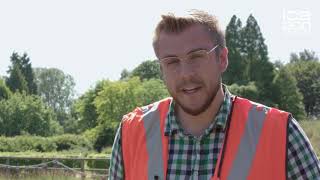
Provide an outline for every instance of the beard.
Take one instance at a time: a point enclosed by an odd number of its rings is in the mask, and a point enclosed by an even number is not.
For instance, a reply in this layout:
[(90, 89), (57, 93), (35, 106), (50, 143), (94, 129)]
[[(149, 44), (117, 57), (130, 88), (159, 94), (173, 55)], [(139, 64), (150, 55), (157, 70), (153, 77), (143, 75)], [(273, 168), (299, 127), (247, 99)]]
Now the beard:
[[(206, 93), (207, 95), (206, 99), (204, 101), (199, 107), (195, 108), (189, 107), (183, 103), (182, 98), (184, 97), (179, 98), (178, 95), (174, 94), (175, 93), (170, 93), (176, 103), (182, 110), (188, 114), (193, 115), (191, 116), (196, 116), (204, 112), (209, 108), (211, 104), (214, 100), (221, 86), (221, 78), (219, 78), (218, 83), (214, 86), (212, 90), (209, 89), (209, 92)], [(176, 92), (180, 92), (181, 91), (181, 87), (184, 87), (187, 83), (195, 85), (201, 85), (202, 89), (204, 88), (203, 84), (200, 80), (194, 79), (191, 80), (187, 82), (183, 82), (177, 86)]]

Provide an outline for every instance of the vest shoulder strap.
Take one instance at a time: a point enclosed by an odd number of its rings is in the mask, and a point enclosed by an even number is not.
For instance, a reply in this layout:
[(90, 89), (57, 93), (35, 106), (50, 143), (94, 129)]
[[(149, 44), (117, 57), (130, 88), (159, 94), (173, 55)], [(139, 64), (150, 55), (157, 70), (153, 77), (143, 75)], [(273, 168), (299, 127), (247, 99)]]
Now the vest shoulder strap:
[(168, 140), (164, 133), (165, 123), (168, 110), (171, 100), (171, 98), (167, 98), (150, 105), (135, 109), (134, 111), (124, 116), (122, 123), (122, 143), (125, 175), (126, 179), (136, 179), (137, 176), (140, 179), (153, 179), (156, 177), (163, 180), (166, 175), (168, 152), (167, 153)]

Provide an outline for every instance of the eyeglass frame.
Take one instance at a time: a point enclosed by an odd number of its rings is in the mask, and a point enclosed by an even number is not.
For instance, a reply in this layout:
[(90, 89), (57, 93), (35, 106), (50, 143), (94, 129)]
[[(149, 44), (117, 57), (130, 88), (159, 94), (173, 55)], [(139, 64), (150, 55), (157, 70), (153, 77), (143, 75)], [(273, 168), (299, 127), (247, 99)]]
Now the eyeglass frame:
[(206, 51), (207, 55), (208, 55), (212, 52), (218, 47), (219, 47), (219, 44), (218, 44), (211, 49), (210, 50), (202, 49), (192, 52), (182, 56), (178, 56), (166, 57), (159, 59), (159, 61), (160, 65), (162, 61), (163, 62), (167, 59), (172, 58), (176, 58), (180, 61), (185, 60), (187, 56), (188, 56), (193, 53), (201, 51)]

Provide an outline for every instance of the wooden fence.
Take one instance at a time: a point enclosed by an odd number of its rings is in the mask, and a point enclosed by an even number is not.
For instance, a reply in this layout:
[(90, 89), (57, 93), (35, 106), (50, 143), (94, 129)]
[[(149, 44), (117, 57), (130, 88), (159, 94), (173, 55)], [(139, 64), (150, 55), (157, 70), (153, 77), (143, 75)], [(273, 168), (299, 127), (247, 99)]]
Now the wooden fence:
[[(33, 169), (54, 170), (68, 170), (75, 173), (75, 174), (79, 174), (84, 178), (89, 175), (90, 176), (108, 177), (108, 170), (107, 166), (110, 159), (110, 157), (102, 158), (82, 158), (74, 157), (76, 158), (66, 157), (22, 157), (4, 156), (0, 156), (0, 161), (3, 163), (0, 163), (0, 169), (8, 169), (12, 168), (19, 169)], [(89, 161), (104, 161), (106, 164), (106, 168), (88, 168), (85, 163)], [(42, 162), (39, 164), (29, 165), (25, 165), (21, 163), (12, 163), (12, 161), (16, 161), (18, 160), (36, 160)], [(78, 162), (80, 163), (80, 167), (69, 167), (60, 162), (66, 160), (70, 160), (74, 162)], [(48, 166), (49, 163), (54, 164), (61, 167), (52, 167)]]

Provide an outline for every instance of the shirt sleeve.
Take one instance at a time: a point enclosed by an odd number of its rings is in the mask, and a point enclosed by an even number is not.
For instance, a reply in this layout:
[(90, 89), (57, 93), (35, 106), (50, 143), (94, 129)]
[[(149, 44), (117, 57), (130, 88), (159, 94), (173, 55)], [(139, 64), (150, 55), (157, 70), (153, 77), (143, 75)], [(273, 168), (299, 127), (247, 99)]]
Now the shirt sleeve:
[(109, 175), (109, 180), (120, 180), (124, 179), (124, 170), (122, 153), (121, 138), (121, 124), (120, 124), (115, 137), (112, 149), (111, 160), (110, 158)]
[(298, 123), (294, 118), (290, 117), (288, 127), (288, 136), (287, 167), (287, 171), (288, 179), (320, 179), (320, 166), (319, 161), (307, 136)]

